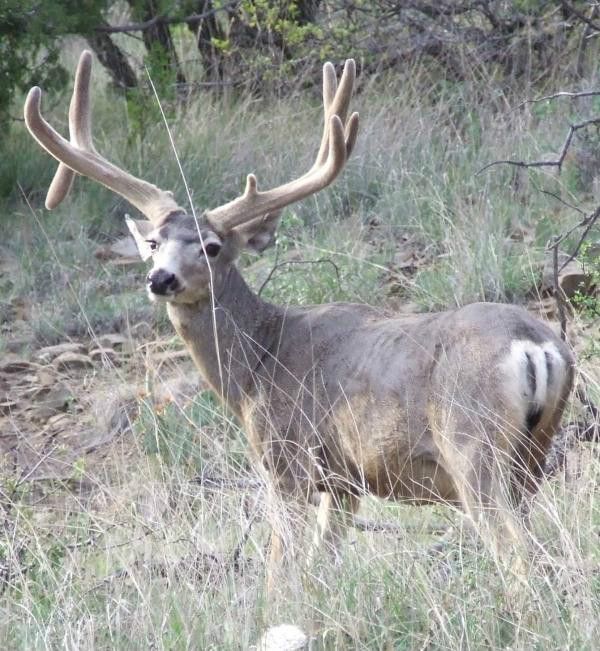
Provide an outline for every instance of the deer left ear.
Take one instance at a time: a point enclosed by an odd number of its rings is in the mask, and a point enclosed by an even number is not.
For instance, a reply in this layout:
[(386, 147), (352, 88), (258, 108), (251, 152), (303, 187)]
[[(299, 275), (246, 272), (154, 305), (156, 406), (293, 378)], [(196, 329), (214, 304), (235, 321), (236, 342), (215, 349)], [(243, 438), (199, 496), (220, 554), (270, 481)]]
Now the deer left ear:
[(280, 210), (250, 221), (234, 229), (237, 241), (239, 247), (248, 249), (253, 252), (258, 254), (274, 244), (276, 237), (276, 233), (281, 216), (282, 210)]
[(154, 229), (152, 222), (145, 220), (134, 220), (126, 214), (125, 219), (128, 228), (135, 241), (141, 258), (145, 262), (152, 254), (150, 244), (146, 241), (148, 236)]

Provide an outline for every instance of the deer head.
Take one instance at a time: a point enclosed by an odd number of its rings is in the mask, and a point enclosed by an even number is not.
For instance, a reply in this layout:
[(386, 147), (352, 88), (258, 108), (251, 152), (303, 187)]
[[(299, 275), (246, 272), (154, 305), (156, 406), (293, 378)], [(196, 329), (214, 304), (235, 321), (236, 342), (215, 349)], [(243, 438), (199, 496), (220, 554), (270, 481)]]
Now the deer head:
[(25, 119), (28, 129), (41, 146), (60, 162), (47, 194), (46, 207), (52, 210), (69, 194), (76, 173), (89, 177), (125, 198), (145, 216), (146, 220), (127, 219), (127, 224), (136, 242), (142, 259), (152, 258), (153, 266), (147, 278), (147, 290), (151, 299), (176, 303), (195, 303), (209, 297), (211, 287), (215, 291), (241, 250), (247, 248), (260, 252), (272, 242), (284, 207), (319, 191), (332, 183), (344, 166), (354, 146), (358, 130), (358, 113), (347, 116), (355, 78), (355, 65), (352, 59), (346, 61), (339, 86), (332, 63), (325, 63), (323, 70), (324, 129), (315, 163), (307, 173), (292, 181), (272, 189), (260, 191), (254, 174), (248, 175), (244, 193), (228, 203), (206, 211), (197, 219), (174, 200), (172, 193), (163, 190), (120, 169), (98, 154), (92, 142), (91, 112), (89, 88), (91, 75), (92, 54), (85, 50), (79, 59), (69, 113), (70, 142), (63, 138), (45, 121), (40, 112), (41, 90), (35, 87), (30, 90), (25, 103)]

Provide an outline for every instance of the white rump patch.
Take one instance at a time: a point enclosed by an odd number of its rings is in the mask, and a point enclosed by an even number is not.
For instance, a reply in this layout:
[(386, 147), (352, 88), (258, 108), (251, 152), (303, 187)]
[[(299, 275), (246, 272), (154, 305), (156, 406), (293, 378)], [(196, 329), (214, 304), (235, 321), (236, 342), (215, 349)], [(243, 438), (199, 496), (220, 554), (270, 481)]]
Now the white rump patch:
[[(537, 344), (528, 340), (517, 340), (512, 342), (509, 356), (499, 365), (505, 373), (507, 394), (517, 399), (515, 403), (523, 405), (523, 417), (533, 407), (537, 409), (543, 409), (548, 406), (557, 404), (560, 398), (566, 369), (565, 361), (553, 342), (545, 342), (541, 344)], [(551, 361), (548, 365), (547, 358)]]

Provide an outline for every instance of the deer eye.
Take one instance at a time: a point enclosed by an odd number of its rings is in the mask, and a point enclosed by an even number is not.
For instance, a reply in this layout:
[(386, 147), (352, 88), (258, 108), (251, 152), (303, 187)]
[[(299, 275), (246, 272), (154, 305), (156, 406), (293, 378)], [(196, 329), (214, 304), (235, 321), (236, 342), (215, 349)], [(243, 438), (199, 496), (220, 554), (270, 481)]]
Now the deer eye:
[(155, 252), (157, 249), (158, 251), (158, 245), (157, 241), (153, 240), (146, 240), (146, 243), (149, 245), (150, 251)]
[(221, 248), (221, 245), (215, 242), (210, 242), (206, 244), (205, 243), (204, 249), (209, 257), (215, 257), (219, 252)]

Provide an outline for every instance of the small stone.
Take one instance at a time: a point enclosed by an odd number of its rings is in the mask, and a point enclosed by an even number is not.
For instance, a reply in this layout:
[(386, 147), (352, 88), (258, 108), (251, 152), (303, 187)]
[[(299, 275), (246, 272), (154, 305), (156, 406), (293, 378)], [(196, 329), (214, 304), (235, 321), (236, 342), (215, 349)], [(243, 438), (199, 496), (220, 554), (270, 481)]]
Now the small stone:
[(581, 264), (577, 261), (570, 261), (559, 274), (559, 285), (565, 296), (571, 298), (578, 294), (583, 295), (590, 295), (593, 282), (591, 275), (585, 271)]
[(104, 363), (109, 362), (115, 365), (119, 361), (118, 356), (113, 348), (100, 347), (90, 351), (89, 356), (94, 362), (102, 362)]
[(70, 419), (68, 415), (63, 413), (57, 413), (50, 417), (47, 421), (47, 425), (52, 428), (56, 430), (57, 429), (61, 429), (70, 423)]
[(131, 340), (127, 337), (118, 333), (109, 333), (98, 336), (94, 341), (98, 348), (111, 348), (118, 349), (122, 347)]
[(37, 372), (37, 382), (40, 386), (45, 387), (49, 387), (53, 386), (56, 382), (56, 374), (54, 370), (49, 367), (40, 368)]
[(35, 368), (35, 364), (13, 353), (8, 353), (2, 356), (0, 363), (0, 372), (9, 373), (20, 373), (26, 371), (30, 371)]
[(43, 347), (36, 352), (35, 356), (39, 361), (47, 363), (55, 359), (64, 353), (71, 353), (82, 354), (86, 352), (86, 348), (83, 344), (75, 342), (66, 342), (56, 345)]
[(404, 302), (399, 305), (396, 311), (401, 314), (415, 314), (420, 313), (421, 309), (417, 303), (411, 302)]
[(181, 350), (172, 350), (164, 351), (156, 353), (152, 356), (152, 361), (157, 365), (161, 364), (165, 362), (181, 360), (190, 358), (189, 352), (185, 349)]
[(67, 410), (69, 403), (73, 398), (71, 391), (61, 382), (57, 382), (52, 388), (40, 388), (31, 398), (35, 401), (36, 405), (45, 407), (53, 410), (55, 412)]
[(11, 413), (17, 406), (17, 402), (12, 400), (4, 400), (6, 401), (0, 402), (0, 414), (2, 414), (6, 415)]
[(56, 414), (56, 410), (52, 409), (51, 407), (45, 406), (38, 407), (27, 410), (28, 415), (31, 420), (35, 422), (43, 422), (47, 421), (50, 417)]
[(59, 370), (79, 370), (93, 367), (93, 363), (89, 356), (83, 354), (72, 352), (63, 352), (54, 359), (52, 363), (53, 367)]

